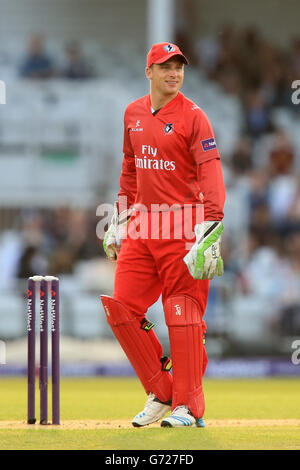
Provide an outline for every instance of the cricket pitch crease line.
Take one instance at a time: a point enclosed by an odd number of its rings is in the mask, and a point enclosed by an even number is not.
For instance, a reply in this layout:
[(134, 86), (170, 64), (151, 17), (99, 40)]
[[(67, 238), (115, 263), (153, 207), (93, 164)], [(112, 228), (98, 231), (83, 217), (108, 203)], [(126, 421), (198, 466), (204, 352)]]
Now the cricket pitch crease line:
[[(114, 429), (133, 429), (133, 427), (130, 420), (62, 420), (61, 425), (48, 425), (48, 426), (37, 424), (33, 425), (29, 425), (24, 421), (0, 421), (0, 430), (5, 429), (46, 429), (77, 430)], [(285, 426), (300, 427), (300, 419), (204, 419), (207, 428), (224, 427), (276, 427)], [(160, 427), (160, 422), (156, 422), (143, 428), (151, 428)]]

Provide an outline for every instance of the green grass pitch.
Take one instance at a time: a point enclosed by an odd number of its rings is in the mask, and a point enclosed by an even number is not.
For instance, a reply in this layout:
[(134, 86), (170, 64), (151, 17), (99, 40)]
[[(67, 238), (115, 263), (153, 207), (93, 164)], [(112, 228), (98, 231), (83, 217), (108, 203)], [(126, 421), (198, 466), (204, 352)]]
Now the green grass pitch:
[[(61, 384), (61, 426), (30, 426), (26, 425), (27, 395), (25, 378), (0, 378), (0, 449), (61, 449), (144, 450), (190, 450), (213, 449), (225, 450), (246, 449), (300, 449), (300, 409), (299, 405), (300, 387), (300, 379), (255, 379), (233, 380), (205, 379), (204, 386), (206, 399), (205, 428), (179, 428), (175, 429), (161, 428), (157, 424), (138, 429), (131, 427), (131, 418), (143, 408), (146, 397), (139, 382), (133, 378), (87, 378), (83, 379), (63, 378)], [(49, 392), (49, 417), (51, 417), (51, 397)], [(37, 412), (39, 405), (39, 396), (37, 387)]]

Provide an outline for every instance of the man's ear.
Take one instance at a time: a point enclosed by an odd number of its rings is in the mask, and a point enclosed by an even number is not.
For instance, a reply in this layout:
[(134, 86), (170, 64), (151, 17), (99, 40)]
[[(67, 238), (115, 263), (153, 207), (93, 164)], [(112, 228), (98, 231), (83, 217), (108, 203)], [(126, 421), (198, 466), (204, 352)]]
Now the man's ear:
[(145, 72), (146, 77), (150, 80), (152, 79), (152, 71), (151, 67), (146, 67)]

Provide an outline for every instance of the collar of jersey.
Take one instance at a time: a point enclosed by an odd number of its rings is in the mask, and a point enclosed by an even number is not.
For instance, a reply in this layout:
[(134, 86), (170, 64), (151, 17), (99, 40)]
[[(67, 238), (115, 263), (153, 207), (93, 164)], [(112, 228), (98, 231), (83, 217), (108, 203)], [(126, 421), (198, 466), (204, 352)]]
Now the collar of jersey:
[[(164, 113), (165, 111), (169, 111), (176, 103), (182, 99), (183, 94), (180, 92), (178, 92), (177, 96), (171, 100), (171, 101), (161, 108), (160, 109), (158, 114), (160, 115)], [(147, 108), (152, 115), (151, 109), (151, 105), (150, 94), (148, 94), (147, 97)]]

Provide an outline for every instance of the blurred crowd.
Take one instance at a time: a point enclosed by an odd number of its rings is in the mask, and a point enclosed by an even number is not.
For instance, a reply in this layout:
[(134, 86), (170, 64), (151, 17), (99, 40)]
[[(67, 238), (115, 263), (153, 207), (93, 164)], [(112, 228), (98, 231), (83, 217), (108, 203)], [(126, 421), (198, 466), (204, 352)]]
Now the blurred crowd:
[(95, 259), (103, 256), (103, 251), (99, 240), (96, 235), (96, 226), (98, 221), (94, 212), (78, 209), (73, 209), (66, 207), (61, 207), (53, 210), (24, 210), (21, 217), (22, 221), (22, 226), (20, 230), (6, 233), (2, 240), (0, 254), (0, 263), (3, 271), (5, 282), (9, 285), (10, 278), (25, 279), (37, 273), (47, 273), (51, 275), (66, 274), (73, 274), (76, 266), (79, 261)]
[(295, 112), (299, 112), (299, 108), (294, 106), (291, 99), (291, 85), (294, 80), (299, 79), (300, 73), (300, 36), (292, 38), (289, 47), (282, 48), (265, 39), (262, 34), (254, 27), (239, 30), (233, 26), (226, 26), (217, 36), (204, 38), (198, 41), (193, 52), (194, 63), (202, 69), (210, 79), (219, 83), (226, 93), (238, 96), (243, 105), (245, 113), (245, 131), (253, 137), (258, 136), (273, 129), (270, 114), (273, 107), (286, 107)]
[[(293, 38), (289, 47), (284, 49), (265, 40), (260, 32), (255, 27), (239, 31), (231, 25), (222, 30), (220, 35), (203, 39), (197, 44), (194, 53), (194, 63), (203, 70), (208, 78), (221, 86), (226, 93), (239, 99), (243, 112), (242, 132), (231, 155), (223, 155), (223, 165), (227, 183), (227, 194), (233, 189), (235, 198), (243, 200), (244, 205), (240, 204), (240, 218), (245, 221), (244, 212), (247, 211), (247, 233), (246, 248), (241, 255), (232, 245), (238, 242), (238, 233), (231, 240), (231, 221), (236, 227), (236, 222), (228, 218), (226, 246), (224, 248), (225, 264), (237, 277), (242, 295), (256, 298), (258, 303), (261, 298), (269, 302), (273, 325), (282, 334), (293, 335), (300, 333), (300, 157), (299, 140), (295, 134), (295, 127), (291, 126), (290, 130), (280, 128), (273, 119), (275, 109), (283, 109), (290, 114), (291, 122), (299, 122), (298, 133), (300, 128), (300, 106), (292, 103), (292, 82), (300, 77), (300, 37)], [(235, 213), (234, 217), (239, 217), (239, 213)]]
[(92, 66), (85, 57), (79, 43), (76, 41), (71, 42), (65, 46), (65, 61), (63, 65), (59, 66), (49, 54), (45, 45), (45, 41), (43, 35), (39, 34), (34, 34), (30, 39), (28, 46), (28, 49), (25, 54), (19, 69), (20, 76), (27, 79), (42, 80), (53, 78), (62, 78), (72, 80), (83, 80), (93, 78), (95, 73)]
[[(236, 275), (242, 295), (252, 296), (258, 302), (263, 299), (269, 301), (269, 310), (272, 314), (275, 323), (280, 332), (291, 335), (300, 333), (300, 197), (299, 150), (294, 147), (289, 135), (281, 130), (276, 130), (263, 136), (256, 143), (247, 135), (242, 136), (237, 143), (235, 152), (227, 158), (223, 166), (227, 182), (227, 195), (233, 190), (234, 197), (241, 200), (237, 207), (237, 211), (228, 218), (224, 251), (226, 269)], [(238, 232), (231, 238), (231, 224), (236, 227), (232, 217), (240, 217), (245, 222), (243, 211), (247, 212), (246, 222), (247, 230), (246, 240), (243, 240), (243, 234)], [(241, 256), (233, 244), (247, 244)]]

